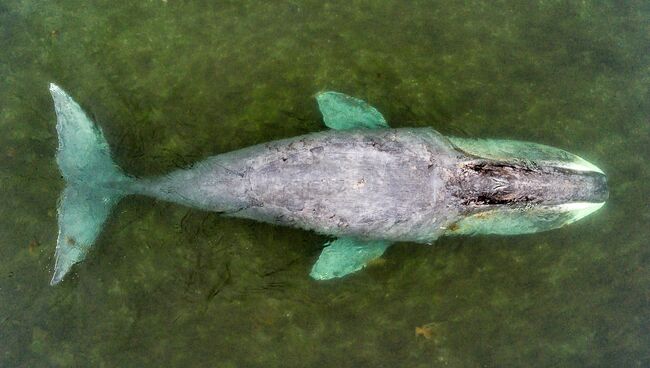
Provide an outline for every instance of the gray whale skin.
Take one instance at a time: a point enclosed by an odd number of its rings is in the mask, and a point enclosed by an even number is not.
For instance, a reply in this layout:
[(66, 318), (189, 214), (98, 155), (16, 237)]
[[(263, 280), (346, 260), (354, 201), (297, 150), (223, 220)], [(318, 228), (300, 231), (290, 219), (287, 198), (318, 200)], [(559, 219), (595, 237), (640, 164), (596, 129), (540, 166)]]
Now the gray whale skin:
[(317, 101), (328, 130), (262, 144), (210, 157), (187, 168), (158, 177), (138, 179), (125, 174), (112, 160), (109, 147), (100, 129), (86, 115), (77, 103), (58, 86), (49, 84), (56, 111), (59, 144), (56, 159), (66, 184), (58, 205), (58, 234), (52, 285), (59, 283), (74, 265), (85, 258), (114, 205), (125, 195), (144, 195), (230, 216), (301, 228), (334, 237), (324, 247), (310, 274), (314, 279), (322, 280), (340, 277), (362, 269), (369, 261), (381, 256), (393, 242), (403, 241), (429, 244), (442, 235), (499, 234), (522, 234), (557, 228), (575, 221), (600, 208), (608, 197), (607, 179), (601, 170), (576, 155), (548, 146), (520, 141), (445, 137), (430, 128), (409, 128), (391, 129), (378, 111), (363, 101), (337, 92), (325, 92), (317, 94)]

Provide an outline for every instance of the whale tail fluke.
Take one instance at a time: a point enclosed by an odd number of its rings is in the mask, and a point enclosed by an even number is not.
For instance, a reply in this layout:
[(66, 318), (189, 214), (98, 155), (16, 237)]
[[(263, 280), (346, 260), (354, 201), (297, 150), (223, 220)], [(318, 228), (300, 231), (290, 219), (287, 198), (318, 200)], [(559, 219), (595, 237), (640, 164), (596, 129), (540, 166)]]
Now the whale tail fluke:
[(57, 127), (59, 145), (56, 157), (58, 165), (66, 184), (58, 205), (58, 220), (59, 232), (56, 246), (54, 275), (50, 283), (52, 285), (59, 283), (74, 264), (83, 260), (97, 237), (112, 208), (125, 195), (129, 194), (134, 179), (124, 174), (111, 158), (110, 150), (101, 130), (89, 119), (79, 105), (59, 87), (50, 83), (50, 90), (54, 103), (57, 119)]

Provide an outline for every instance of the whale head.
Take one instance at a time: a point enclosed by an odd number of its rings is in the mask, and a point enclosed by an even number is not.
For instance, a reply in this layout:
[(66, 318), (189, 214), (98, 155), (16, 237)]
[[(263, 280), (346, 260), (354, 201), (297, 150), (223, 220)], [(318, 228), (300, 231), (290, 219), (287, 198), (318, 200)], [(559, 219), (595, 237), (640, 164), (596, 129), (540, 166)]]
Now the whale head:
[(561, 227), (579, 220), (601, 208), (608, 198), (607, 176), (598, 167), (575, 155), (560, 149), (535, 143), (505, 140), (477, 140), (451, 137), (450, 141), (464, 159), (460, 160), (452, 175), (450, 188), (458, 206), (459, 216), (447, 229), (447, 234), (520, 234), (540, 232)]

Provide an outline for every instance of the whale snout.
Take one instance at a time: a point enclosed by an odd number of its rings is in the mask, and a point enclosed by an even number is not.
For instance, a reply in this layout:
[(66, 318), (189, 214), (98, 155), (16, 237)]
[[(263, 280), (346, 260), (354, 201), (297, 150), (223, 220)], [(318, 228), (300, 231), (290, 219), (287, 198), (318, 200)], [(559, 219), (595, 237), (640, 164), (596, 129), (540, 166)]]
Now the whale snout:
[(588, 203), (602, 203), (606, 202), (609, 196), (609, 192), (606, 174), (598, 172), (566, 171), (562, 169), (545, 179), (552, 183), (552, 190), (548, 191), (550, 199), (553, 198), (556, 204), (581, 202)]
[(606, 175), (602, 174), (596, 174), (593, 180), (592, 191), (591, 199), (590, 197), (589, 202), (599, 203), (606, 202), (609, 197), (609, 191), (608, 186), (607, 179)]

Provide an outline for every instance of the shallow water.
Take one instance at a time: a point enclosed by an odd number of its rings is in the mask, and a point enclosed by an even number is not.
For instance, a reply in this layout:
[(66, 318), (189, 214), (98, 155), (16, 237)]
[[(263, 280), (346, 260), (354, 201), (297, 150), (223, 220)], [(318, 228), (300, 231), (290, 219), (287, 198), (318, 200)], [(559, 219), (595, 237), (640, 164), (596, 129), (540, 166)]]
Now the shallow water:
[[(0, 0), (0, 239), (0, 367), (161, 367), (504, 367), (509, 366), (650, 367), (650, 264), (648, 199), (650, 195), (650, 7), (647, 2), (483, 2), (375, 1), (148, 1), (131, 4), (108, 1), (49, 2)], [(160, 174), (207, 156), (262, 142), (324, 129), (312, 95), (321, 90), (336, 90), (365, 99), (384, 113), (393, 127), (430, 126), (447, 135), (523, 139), (551, 145), (576, 153), (603, 169), (609, 176), (610, 200), (598, 213), (559, 230), (529, 236), (441, 238), (432, 246), (398, 243), (368, 269), (337, 282), (315, 283), (307, 274), (327, 238), (304, 231), (227, 218), (141, 197), (129, 197), (118, 205), (89, 256), (60, 286), (49, 287), (57, 232), (56, 204), (64, 185), (54, 161), (56, 146), (55, 117), (47, 86), (52, 80), (66, 89), (103, 128), (117, 161), (127, 172), (139, 176)], [(425, 324), (430, 330), (430, 339), (414, 332)]]

